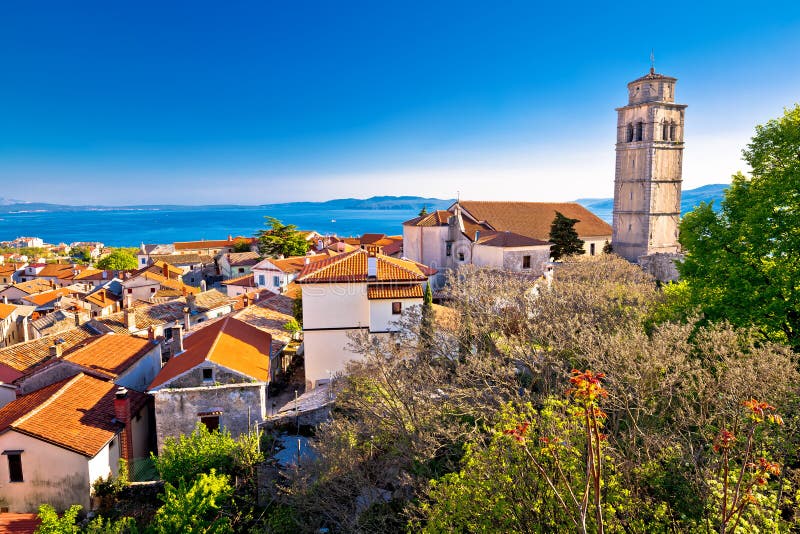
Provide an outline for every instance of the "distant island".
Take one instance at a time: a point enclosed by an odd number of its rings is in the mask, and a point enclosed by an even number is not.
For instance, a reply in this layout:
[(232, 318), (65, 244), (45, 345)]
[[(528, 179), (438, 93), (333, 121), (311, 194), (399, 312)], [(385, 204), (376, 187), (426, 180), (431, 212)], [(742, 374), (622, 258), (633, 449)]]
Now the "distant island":
[[(61, 212), (106, 211), (167, 211), (176, 210), (187, 211), (230, 210), (245, 208), (249, 210), (256, 209), (273, 210), (306, 210), (313, 209), (325, 211), (350, 210), (420, 210), (424, 207), (429, 211), (448, 208), (456, 200), (411, 196), (374, 196), (366, 199), (350, 198), (334, 199), (326, 201), (311, 202), (307, 201), (254, 205), (219, 204), (215, 205), (188, 205), (166, 204), (115, 206), (91, 205), (69, 205), (24, 201), (0, 197), (0, 213)], [(702, 202), (712, 202), (718, 208), (728, 184), (711, 184), (682, 192), (681, 210), (683, 215)], [(591, 210), (610, 224), (613, 207), (613, 198), (582, 198), (574, 201)]]

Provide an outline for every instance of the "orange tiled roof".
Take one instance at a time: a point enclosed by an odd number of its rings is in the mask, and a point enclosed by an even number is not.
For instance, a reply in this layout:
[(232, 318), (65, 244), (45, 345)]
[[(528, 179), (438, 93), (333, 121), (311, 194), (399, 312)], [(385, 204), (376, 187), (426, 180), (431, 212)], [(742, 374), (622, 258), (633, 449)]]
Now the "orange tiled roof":
[(226, 254), (227, 263), (231, 266), (248, 266), (257, 264), (260, 260), (259, 259), (259, 254), (254, 252), (241, 252), (239, 253), (230, 253)]
[(476, 243), (484, 246), (499, 247), (519, 247), (542, 246), (551, 246), (549, 242), (521, 235), (511, 232), (506, 231), (504, 232), (493, 232), (488, 235), (481, 235)]
[(367, 295), (369, 300), (404, 298), (423, 298), (423, 292), (422, 285), (418, 284), (375, 284), (367, 286)]
[(150, 259), (156, 262), (164, 262), (173, 265), (207, 264), (209, 263), (213, 263), (213, 257), (205, 254), (189, 253), (183, 253), (181, 254), (168, 254), (150, 255)]
[(62, 359), (73, 363), (111, 379), (116, 378), (157, 346), (147, 338), (121, 334), (107, 334), (94, 339), (89, 343), (71, 350), (63, 355)]
[[(198, 293), (200, 288), (193, 287), (173, 279), (167, 278), (160, 274), (153, 272), (145, 271), (140, 273), (137, 277), (142, 277), (146, 279), (158, 282), (163, 288), (174, 289), (187, 292), (188, 293)], [(127, 280), (134, 280), (136, 277)]]
[(22, 373), (27, 373), (38, 364), (50, 357), (50, 348), (56, 341), (61, 340), (62, 351), (65, 351), (98, 334), (89, 327), (85, 325), (64, 332), (9, 346), (0, 349), (0, 364), (4, 364)]
[(14, 305), (0, 303), (0, 320), (3, 320), (9, 317), (18, 307)]
[[(95, 456), (119, 431), (120, 426), (115, 420), (114, 401), (117, 384), (81, 373), (19, 398), (0, 409), (0, 432), (12, 429), (91, 458)], [(133, 391), (129, 391), (132, 406), (145, 404), (146, 395)]]
[(521, 235), (543, 240), (549, 239), (550, 228), (557, 210), (567, 217), (580, 220), (575, 224), (575, 228), (580, 237), (610, 236), (612, 232), (611, 226), (584, 207), (576, 203), (517, 202), (471, 201), (460, 201), (459, 206), (471, 217), (477, 222), (487, 221), (496, 231), (510, 231)]
[[(294, 273), (302, 271), (307, 261), (310, 263), (315, 263), (331, 257), (325, 254), (312, 254), (314, 255), (294, 256), (281, 259), (269, 258), (257, 264), (256, 268), (263, 263), (268, 262), (278, 269), (285, 273)], [(264, 269), (269, 269), (266, 265)]]
[(45, 280), (33, 279), (28, 281), (15, 284), (11, 286), (29, 295), (51, 290), (53, 286), (51, 282)]
[(230, 279), (222, 282), (222, 285), (238, 286), (243, 287), (256, 287), (254, 275), (252, 273), (239, 277)]
[(72, 291), (68, 288), (61, 288), (44, 292), (26, 296), (24, 300), (38, 306), (43, 306), (60, 298), (72, 294)]
[(420, 226), (428, 227), (431, 226), (447, 226), (449, 218), (453, 215), (451, 212), (444, 210), (437, 210), (429, 214), (417, 217), (413, 219), (404, 222), (403, 225)]
[(206, 249), (230, 247), (233, 246), (239, 242), (244, 241), (250, 243), (254, 242), (254, 238), (240, 236), (223, 240), (206, 240), (186, 242), (174, 242), (174, 250), (202, 250)]
[(54, 277), (60, 279), (74, 279), (76, 270), (79, 273), (90, 268), (82, 265), (60, 264), (46, 264), (44, 268), (36, 275), (39, 277)]
[(0, 513), (0, 533), (5, 534), (34, 534), (41, 522), (37, 514), (33, 513)]
[(103, 308), (112, 305), (121, 300), (121, 298), (107, 289), (103, 288), (90, 294), (85, 297), (86, 302), (91, 303)]
[(150, 389), (161, 386), (206, 361), (210, 361), (254, 379), (265, 382), (269, 380), (271, 335), (240, 320), (228, 316), (186, 337), (184, 344), (185, 351), (170, 359), (164, 366), (151, 384)]
[[(367, 281), (368, 252), (364, 250), (358, 250), (353, 252), (337, 256), (312, 264), (306, 265), (296, 280), (297, 283), (307, 283), (358, 282)], [(374, 280), (387, 282), (398, 281), (426, 281), (428, 276), (418, 263), (410, 261), (393, 258), (377, 253), (377, 276)]]

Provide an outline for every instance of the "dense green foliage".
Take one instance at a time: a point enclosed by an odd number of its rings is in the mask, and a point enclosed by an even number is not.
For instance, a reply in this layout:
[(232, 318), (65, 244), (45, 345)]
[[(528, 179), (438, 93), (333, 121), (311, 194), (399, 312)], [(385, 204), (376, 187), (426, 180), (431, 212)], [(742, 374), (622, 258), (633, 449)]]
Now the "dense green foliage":
[(298, 231), (295, 225), (285, 225), (280, 221), (274, 217), (266, 216), (266, 221), (267, 229), (259, 231), (257, 235), (258, 239), (258, 246), (260, 254), (266, 257), (275, 257), (282, 256), (286, 257), (304, 255), (308, 249), (308, 243), (302, 233)]
[(551, 248), (551, 257), (556, 261), (565, 256), (574, 255), (579, 255), (584, 253), (584, 242), (580, 240), (574, 226), (579, 220), (566, 217), (561, 213), (557, 211), (550, 230), (549, 239), (553, 244)]
[(233, 532), (229, 518), (222, 514), (222, 510), (234, 491), (227, 475), (219, 475), (212, 468), (209, 473), (200, 473), (190, 485), (182, 479), (176, 487), (167, 482), (162, 498), (164, 504), (157, 512), (152, 524), (152, 531), (157, 534), (196, 533), (222, 534)]
[(162, 480), (173, 485), (179, 484), (180, 480), (189, 481), (194, 480), (200, 473), (209, 473), (212, 469), (222, 474), (252, 474), (255, 464), (263, 459), (258, 446), (258, 434), (244, 434), (235, 440), (227, 431), (209, 431), (203, 424), (198, 423), (190, 435), (182, 435), (177, 439), (170, 437), (166, 438), (160, 456), (152, 455), (155, 466)]
[(120, 249), (116, 249), (108, 255), (102, 258), (97, 262), (96, 266), (98, 269), (119, 270), (125, 270), (136, 269), (138, 266), (136, 256), (126, 250)]
[(708, 204), (704, 204), (685, 216), (680, 227), (680, 241), (687, 257), (679, 269), (687, 285), (685, 314), (690, 314), (698, 308), (709, 321), (727, 320), (738, 326), (756, 325), (766, 338), (800, 347), (800, 264), (800, 118), (800, 105), (785, 111), (784, 116), (757, 127), (751, 142), (743, 152), (744, 158), (753, 170), (750, 179), (740, 173), (735, 176), (718, 213)]

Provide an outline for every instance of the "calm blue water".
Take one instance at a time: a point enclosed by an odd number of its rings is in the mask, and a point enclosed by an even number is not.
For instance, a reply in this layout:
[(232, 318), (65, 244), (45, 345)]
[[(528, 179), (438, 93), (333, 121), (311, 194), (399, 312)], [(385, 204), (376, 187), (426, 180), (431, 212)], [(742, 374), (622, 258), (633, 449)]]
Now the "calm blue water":
[(264, 228), (264, 216), (270, 215), (304, 230), (314, 230), (323, 234), (335, 233), (340, 236), (354, 236), (369, 232), (391, 234), (402, 234), (402, 222), (417, 216), (417, 210), (403, 209), (379, 210), (331, 210), (284, 208), (237, 207), (233, 208), (142, 210), (118, 210), (63, 212), (43, 212), (0, 214), (0, 241), (11, 240), (19, 236), (38, 236), (50, 243), (85, 241), (99, 241), (111, 246), (137, 246), (141, 243), (167, 243), (205, 239), (223, 239), (230, 235), (253, 235), (258, 230)]

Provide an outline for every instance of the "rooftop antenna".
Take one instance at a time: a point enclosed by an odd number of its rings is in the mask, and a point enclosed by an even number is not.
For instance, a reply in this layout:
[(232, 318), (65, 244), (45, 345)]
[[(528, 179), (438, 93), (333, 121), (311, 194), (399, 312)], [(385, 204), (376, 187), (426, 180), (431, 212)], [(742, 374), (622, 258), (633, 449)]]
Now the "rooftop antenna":
[(651, 74), (655, 73), (655, 62), (654, 49), (651, 49), (650, 60), (651, 65), (650, 70)]

